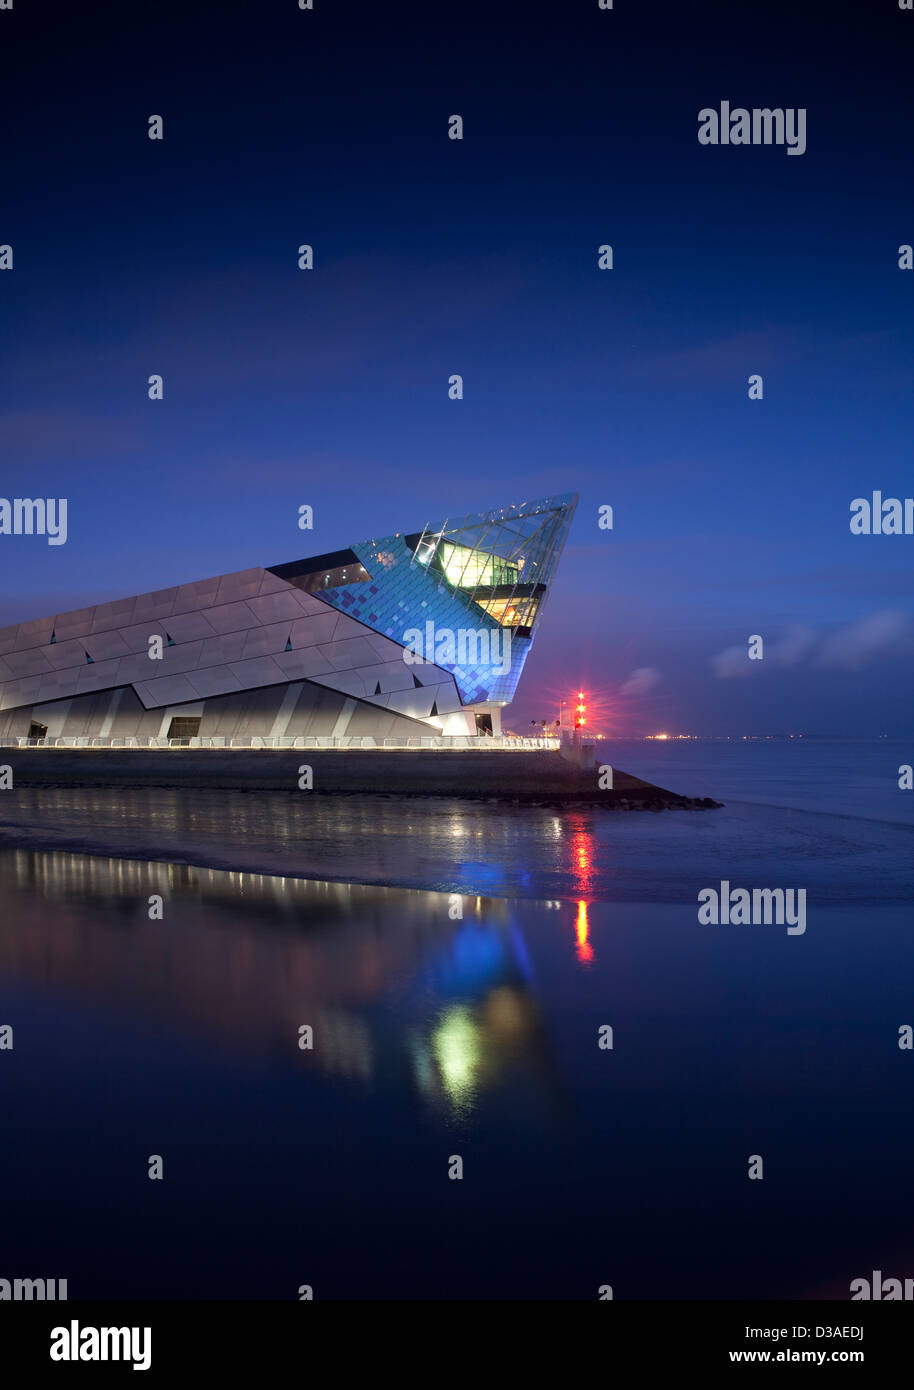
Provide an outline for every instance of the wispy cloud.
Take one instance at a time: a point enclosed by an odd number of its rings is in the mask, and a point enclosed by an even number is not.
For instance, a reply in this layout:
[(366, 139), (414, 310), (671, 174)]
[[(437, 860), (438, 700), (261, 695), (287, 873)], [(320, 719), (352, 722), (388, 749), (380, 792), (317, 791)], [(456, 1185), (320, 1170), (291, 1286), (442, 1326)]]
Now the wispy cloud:
[(634, 669), (621, 688), (619, 693), (623, 695), (642, 695), (657, 685), (661, 678), (659, 670), (653, 667), (643, 667)]
[(817, 665), (828, 668), (850, 670), (860, 669), (875, 659), (892, 652), (910, 636), (910, 620), (906, 614), (898, 610), (883, 610), (844, 628), (834, 634), (823, 643), (817, 657)]
[(721, 679), (746, 676), (753, 670), (794, 667), (808, 660), (818, 667), (849, 670), (860, 669), (895, 650), (899, 642), (906, 640), (910, 633), (910, 618), (899, 610), (882, 610), (827, 635), (818, 633), (807, 624), (792, 624), (776, 639), (765, 644), (763, 661), (749, 660), (747, 643), (732, 646), (711, 657), (711, 665), (715, 675)]

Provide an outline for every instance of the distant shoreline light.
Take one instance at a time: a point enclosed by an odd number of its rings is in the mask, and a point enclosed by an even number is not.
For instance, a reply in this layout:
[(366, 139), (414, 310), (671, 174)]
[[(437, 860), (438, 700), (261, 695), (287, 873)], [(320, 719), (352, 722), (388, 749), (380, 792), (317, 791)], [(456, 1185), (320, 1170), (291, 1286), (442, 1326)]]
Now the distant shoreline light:
[(679, 740), (696, 741), (750, 741), (803, 739), (805, 734), (793, 734), (709, 735), (704, 735), (656, 733), (642, 736), (642, 741), (675, 741)]

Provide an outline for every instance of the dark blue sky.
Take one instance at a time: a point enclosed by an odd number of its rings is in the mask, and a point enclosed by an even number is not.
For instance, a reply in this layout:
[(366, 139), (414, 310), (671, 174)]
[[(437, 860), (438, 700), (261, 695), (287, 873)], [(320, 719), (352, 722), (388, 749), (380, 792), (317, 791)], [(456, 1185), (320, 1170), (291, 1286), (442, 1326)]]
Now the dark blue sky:
[[(543, 625), (507, 724), (553, 716), (557, 696), (581, 682), (597, 697), (597, 726), (607, 731), (907, 733), (913, 692), (911, 537), (851, 537), (848, 504), (862, 494), (911, 494), (913, 273), (897, 269), (897, 246), (914, 241), (913, 14), (880, 4), (634, 3), (440, 3), (257, 3), (55, 6), (17, 4), (0, 16), (1, 242), (14, 245), (15, 271), (0, 274), (0, 493), (69, 498), (69, 541), (56, 549), (33, 537), (0, 537), (0, 624), (256, 564), (272, 564), (532, 496), (577, 489), (582, 499)], [(721, 104), (807, 108), (807, 149), (699, 146), (698, 111)], [(726, 654), (756, 632), (767, 638), (766, 661), (753, 664)], [(315, 532), (297, 531), (299, 504), (315, 507)], [(315, 271), (297, 270), (298, 245), (315, 246)], [(765, 401), (747, 400), (749, 374), (764, 375)], [(615, 270), (597, 270), (597, 247), (613, 244)], [(165, 401), (148, 401), (146, 380), (164, 375)], [(164, 141), (146, 139), (151, 113), (165, 117)], [(613, 504), (615, 530), (597, 529), (599, 504)], [(448, 400), (448, 376), (464, 375), (465, 400)], [(463, 142), (446, 138), (453, 112), (465, 118)]]

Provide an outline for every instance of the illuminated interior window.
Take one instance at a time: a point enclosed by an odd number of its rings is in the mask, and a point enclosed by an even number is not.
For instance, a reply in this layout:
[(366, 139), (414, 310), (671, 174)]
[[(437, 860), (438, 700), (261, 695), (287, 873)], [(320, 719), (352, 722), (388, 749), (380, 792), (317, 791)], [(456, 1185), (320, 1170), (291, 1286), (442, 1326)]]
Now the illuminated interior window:
[(531, 626), (539, 603), (539, 598), (518, 596), (512, 599), (498, 598), (483, 599), (477, 598), (477, 605), (504, 627)]
[(485, 587), (514, 584), (518, 581), (520, 566), (492, 553), (443, 541), (440, 551), (442, 566), (446, 578), (451, 584), (465, 588)]

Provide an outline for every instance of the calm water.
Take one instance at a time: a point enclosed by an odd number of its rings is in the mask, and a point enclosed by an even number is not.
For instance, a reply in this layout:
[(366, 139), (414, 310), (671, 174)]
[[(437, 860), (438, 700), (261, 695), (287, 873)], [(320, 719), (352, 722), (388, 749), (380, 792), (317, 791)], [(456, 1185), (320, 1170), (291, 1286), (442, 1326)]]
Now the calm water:
[[(894, 781), (910, 749), (873, 745), (632, 745), (618, 763), (681, 791), (728, 801), (723, 812), (560, 814), (464, 804), (288, 798), (208, 794), (5, 792), (0, 817), (0, 1022), (14, 1025), (15, 1049), (0, 1053), (2, 1227), (0, 1277), (68, 1277), (71, 1297), (295, 1298), (302, 1283), (320, 1297), (585, 1297), (610, 1282), (617, 1298), (845, 1297), (850, 1279), (873, 1271), (914, 1275), (912, 1054), (897, 1049), (897, 1028), (911, 1018), (911, 798)], [(783, 927), (700, 927), (695, 895), (723, 877), (747, 886), (807, 886), (807, 934), (790, 938)], [(747, 1181), (747, 1156), (764, 1157), (765, 1181)], [(163, 1155), (164, 1181), (147, 1180), (148, 1155)], [(149, 895), (164, 897), (164, 921), (147, 919)], [(596, 1046), (600, 1024), (614, 1028), (612, 1052)], [(464, 1181), (447, 1179), (453, 1154), (464, 1158)], [(297, 1047), (302, 1024), (314, 1028), (313, 1051)], [(457, 921), (449, 889), (465, 894)]]

